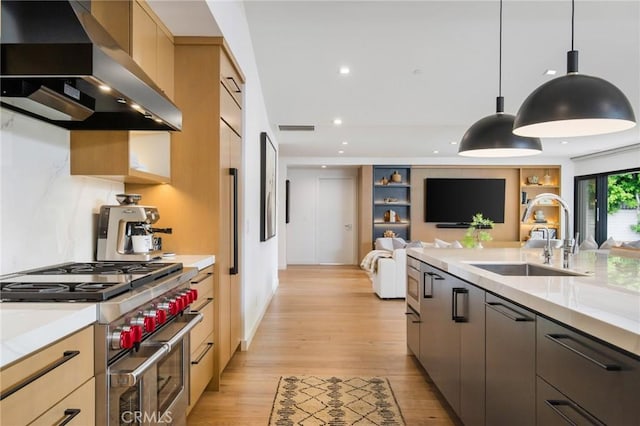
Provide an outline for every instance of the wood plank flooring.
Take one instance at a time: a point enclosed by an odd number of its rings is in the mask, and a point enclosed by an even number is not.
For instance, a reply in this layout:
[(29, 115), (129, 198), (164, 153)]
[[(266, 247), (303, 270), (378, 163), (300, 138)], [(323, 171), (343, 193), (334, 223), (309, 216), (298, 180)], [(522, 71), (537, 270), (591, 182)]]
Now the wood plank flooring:
[(248, 351), (236, 353), (221, 376), (219, 392), (205, 392), (188, 417), (188, 426), (211, 425), (267, 425), (279, 377), (288, 375), (387, 376), (408, 426), (419, 425), (451, 425), (457, 423), (415, 358), (407, 354), (406, 337), (405, 300), (380, 300), (373, 292), (366, 274), (356, 266), (291, 266), (279, 274), (280, 285), (267, 311)]

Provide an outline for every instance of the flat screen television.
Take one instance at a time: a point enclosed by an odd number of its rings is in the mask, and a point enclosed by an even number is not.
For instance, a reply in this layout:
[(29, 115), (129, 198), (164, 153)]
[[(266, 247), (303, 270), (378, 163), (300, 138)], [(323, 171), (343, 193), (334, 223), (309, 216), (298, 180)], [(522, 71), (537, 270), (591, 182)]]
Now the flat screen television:
[(447, 223), (463, 225), (471, 222), (473, 216), (478, 213), (482, 213), (485, 218), (489, 218), (496, 223), (504, 223), (505, 207), (505, 179), (485, 178), (425, 178), (425, 222)]

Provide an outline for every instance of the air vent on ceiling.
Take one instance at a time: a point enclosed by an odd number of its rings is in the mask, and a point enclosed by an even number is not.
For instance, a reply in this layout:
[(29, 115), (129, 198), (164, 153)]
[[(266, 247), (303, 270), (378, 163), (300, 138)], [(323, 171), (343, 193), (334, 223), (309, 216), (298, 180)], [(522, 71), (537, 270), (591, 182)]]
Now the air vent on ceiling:
[(278, 126), (280, 131), (313, 131), (315, 130), (315, 126), (313, 125), (280, 125)]

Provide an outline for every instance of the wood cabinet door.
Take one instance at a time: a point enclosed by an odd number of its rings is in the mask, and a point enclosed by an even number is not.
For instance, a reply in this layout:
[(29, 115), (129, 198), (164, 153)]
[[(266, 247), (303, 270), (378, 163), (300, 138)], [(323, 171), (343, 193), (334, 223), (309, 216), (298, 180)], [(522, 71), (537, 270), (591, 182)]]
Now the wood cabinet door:
[(152, 18), (137, 1), (133, 1), (132, 8), (131, 45), (131, 55), (134, 61), (136, 61), (145, 72), (153, 81), (157, 81), (157, 31), (156, 24)]
[(158, 85), (170, 99), (174, 99), (174, 44), (170, 37), (157, 25), (157, 79), (156, 81)]
[[(230, 232), (230, 244), (229, 246), (231, 267), (235, 267), (236, 272), (230, 275), (230, 321), (231, 355), (238, 347), (242, 337), (242, 305), (241, 266), (240, 262), (242, 226), (241, 225), (242, 221), (240, 216), (233, 218), (234, 214), (239, 215), (243, 211), (242, 200), (242, 183), (240, 179), (241, 173), (238, 172), (236, 188), (235, 187), (236, 194), (231, 194), (231, 223), (229, 228)], [(230, 145), (229, 158), (231, 166), (240, 171), (242, 158), (242, 140), (240, 136), (233, 132), (230, 136)], [(232, 203), (236, 203), (235, 210)]]

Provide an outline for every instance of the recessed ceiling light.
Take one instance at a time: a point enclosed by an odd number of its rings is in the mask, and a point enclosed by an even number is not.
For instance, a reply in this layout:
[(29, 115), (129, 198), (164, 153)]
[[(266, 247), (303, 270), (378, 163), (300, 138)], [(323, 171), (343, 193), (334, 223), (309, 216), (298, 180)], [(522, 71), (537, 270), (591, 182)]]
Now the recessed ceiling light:
[(333, 124), (336, 125), (341, 125), (342, 123), (342, 119), (340, 118), (336, 118), (333, 120)]
[(340, 144), (344, 145), (348, 145), (348, 141), (344, 141)]
[(105, 85), (101, 85), (100, 84), (99, 89), (104, 92), (108, 92), (112, 90), (111, 89), (109, 86)]
[(456, 145), (459, 143), (456, 141), (451, 141), (450, 144), (452, 145)]
[(547, 75), (549, 76), (556, 75), (557, 73), (557, 71), (553, 69), (548, 69), (544, 71), (543, 75)]
[(131, 108), (132, 108), (139, 111), (142, 109), (140, 105), (136, 104), (131, 104)]
[(321, 165), (321, 169), (322, 167), (323, 169), (328, 167), (325, 165)]
[(350, 68), (346, 66), (341, 66), (339, 70), (339, 73), (343, 75), (348, 75), (350, 72)]
[(569, 142), (565, 140), (562, 140), (560, 143), (564, 145), (568, 144)]
[(434, 154), (438, 154), (440, 152), (438, 150), (434, 150), (433, 152)]
[(339, 154), (343, 154), (344, 152), (344, 150), (339, 150), (338, 152)]
[(158, 118), (155, 118), (155, 122), (160, 123), (164, 122), (161, 120), (163, 119)]
[(124, 98), (118, 98), (116, 101), (119, 103), (124, 104), (128, 103), (127, 102)]

